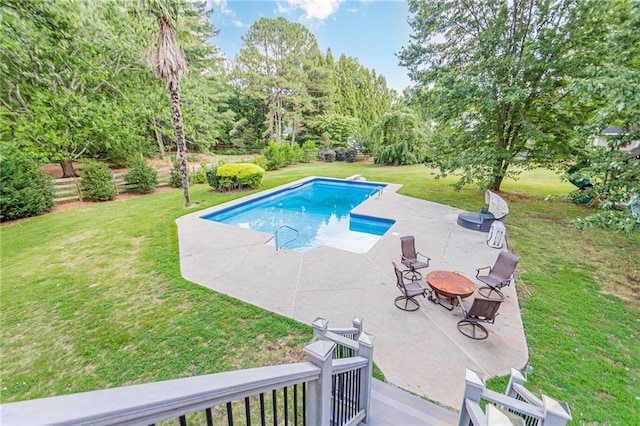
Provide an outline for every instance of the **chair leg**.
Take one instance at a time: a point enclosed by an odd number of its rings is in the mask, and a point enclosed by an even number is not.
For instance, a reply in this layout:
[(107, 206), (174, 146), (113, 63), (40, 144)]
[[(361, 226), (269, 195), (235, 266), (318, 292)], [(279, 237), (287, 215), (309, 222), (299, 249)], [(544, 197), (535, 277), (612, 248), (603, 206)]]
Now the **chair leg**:
[(458, 330), (464, 335), (475, 340), (486, 340), (489, 334), (487, 329), (482, 325), (476, 322), (467, 320), (460, 320), (457, 325)]
[[(395, 298), (394, 303), (397, 308), (406, 311), (414, 311), (418, 310), (420, 306), (418, 302), (412, 297), (403, 296), (399, 296)], [(404, 307), (401, 302), (404, 300)]]
[(483, 286), (483, 287), (478, 288), (478, 293), (484, 297), (488, 299), (494, 299), (504, 301), (504, 296), (502, 292), (496, 288), (494, 287), (487, 286)]
[(403, 271), (403, 276), (408, 279), (412, 281), (420, 281), (422, 278), (422, 274), (414, 269), (411, 269)]

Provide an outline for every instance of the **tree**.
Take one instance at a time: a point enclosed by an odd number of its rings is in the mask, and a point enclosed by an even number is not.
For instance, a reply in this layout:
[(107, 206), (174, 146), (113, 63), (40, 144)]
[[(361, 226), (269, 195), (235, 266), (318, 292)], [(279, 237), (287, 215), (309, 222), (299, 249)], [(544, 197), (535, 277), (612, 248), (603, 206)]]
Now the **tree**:
[(139, 50), (145, 39), (140, 30), (142, 26), (123, 12), (124, 0), (83, 2), (79, 1), (51, 2), (41, 0), (9, 1), (3, 2), (3, 19), (0, 26), (0, 77), (0, 130), (5, 138), (39, 162), (60, 162), (64, 176), (74, 176), (73, 161), (85, 156), (105, 158), (121, 164), (125, 158), (133, 152), (144, 150), (144, 116), (139, 112), (145, 110), (144, 98), (137, 94), (154, 91), (153, 85), (146, 84), (152, 77), (139, 58)]
[(184, 52), (177, 43), (175, 31), (175, 21), (179, 15), (181, 5), (179, 1), (163, 0), (145, 0), (145, 9), (156, 18), (158, 25), (158, 37), (154, 50), (150, 50), (149, 62), (158, 76), (165, 81), (170, 94), (174, 125), (177, 141), (178, 158), (182, 177), (182, 185), (186, 208), (191, 205), (189, 193), (188, 164), (182, 112), (180, 102), (180, 78), (187, 73), (187, 64)]
[(624, 151), (620, 148), (640, 139), (640, 31), (640, 3), (621, 0), (607, 3), (608, 28), (612, 29), (599, 47), (602, 56), (613, 59), (602, 64), (595, 64), (587, 69), (589, 77), (576, 81), (572, 89), (580, 95), (582, 102), (594, 104), (597, 112), (583, 129), (583, 138), (599, 137), (604, 128), (615, 126), (620, 128), (619, 134), (609, 139), (607, 148), (587, 149), (577, 158), (586, 166), (578, 170), (579, 178), (592, 183), (590, 189), (578, 195), (591, 197), (591, 205), (599, 207), (599, 211), (574, 221), (581, 228), (594, 226), (628, 232), (638, 231), (640, 227), (640, 215), (631, 208), (634, 202), (640, 204), (640, 153)]
[(379, 122), (384, 114), (389, 111), (397, 96), (395, 91), (387, 87), (385, 78), (376, 74), (375, 70), (370, 70), (361, 65), (356, 59), (342, 54), (336, 64), (336, 76), (338, 87), (336, 99), (335, 113), (356, 118), (364, 130), (368, 131)]
[(285, 128), (285, 120), (289, 120), (293, 128), (292, 141), (296, 140), (295, 135), (304, 126), (304, 113), (311, 109), (312, 105), (307, 85), (308, 77), (304, 69), (308, 65), (307, 54), (318, 51), (316, 38), (303, 26), (280, 17), (275, 19), (262, 18), (254, 23), (243, 37), (244, 46), (236, 57), (236, 73), (239, 85), (246, 90), (246, 94), (265, 103), (268, 110), (266, 119), (269, 136), (280, 142)]
[(523, 166), (550, 165), (558, 159), (570, 157), (575, 150), (574, 144), (584, 145), (585, 141), (575, 139), (574, 129), (586, 121), (592, 111), (592, 105), (581, 103), (569, 87), (570, 83), (581, 76), (588, 65), (597, 64), (601, 59), (591, 49), (607, 30), (602, 26), (605, 14), (595, 1), (489, 0), (469, 2), (437, 0), (427, 2), (409, 0), (410, 24), (414, 29), (413, 42), (400, 53), (401, 64), (409, 68), (412, 79), (418, 84), (424, 102), (430, 104), (435, 122), (434, 141), (439, 155), (434, 159), (442, 172), (464, 171), (459, 185), (473, 181), (497, 191), (515, 158), (523, 151), (528, 152)]
[(334, 113), (328, 113), (320, 116), (315, 120), (311, 126), (317, 134), (323, 135), (326, 132), (331, 140), (337, 143), (337, 146), (342, 146), (346, 147), (349, 136), (354, 136), (359, 126), (359, 121), (355, 118)]
[(425, 154), (426, 134), (424, 130), (424, 125), (417, 114), (408, 107), (402, 107), (385, 114), (379, 124), (374, 130), (375, 137), (377, 140), (374, 149), (374, 161), (378, 164), (385, 164), (402, 165), (418, 163), (424, 161)]

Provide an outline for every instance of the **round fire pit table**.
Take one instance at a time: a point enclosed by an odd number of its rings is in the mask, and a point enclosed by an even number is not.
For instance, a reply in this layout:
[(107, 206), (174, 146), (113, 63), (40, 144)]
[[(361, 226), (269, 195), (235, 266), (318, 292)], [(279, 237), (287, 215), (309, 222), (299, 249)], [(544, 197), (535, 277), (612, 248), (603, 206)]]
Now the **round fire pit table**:
[(470, 280), (457, 272), (440, 270), (436, 270), (428, 273), (426, 277), (426, 282), (433, 291), (429, 299), (435, 303), (437, 303), (451, 311), (455, 307), (457, 295), (464, 298), (473, 294), (475, 290), (475, 284)]

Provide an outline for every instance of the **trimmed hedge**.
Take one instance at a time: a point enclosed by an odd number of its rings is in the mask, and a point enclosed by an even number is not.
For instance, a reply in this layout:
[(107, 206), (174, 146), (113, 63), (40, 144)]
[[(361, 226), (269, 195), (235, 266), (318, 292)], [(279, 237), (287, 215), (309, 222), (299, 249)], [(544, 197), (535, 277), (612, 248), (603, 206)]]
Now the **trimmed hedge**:
[(218, 166), (215, 170), (215, 175), (216, 179), (209, 178), (209, 184), (218, 190), (227, 190), (247, 188), (255, 189), (261, 185), (265, 170), (261, 167), (255, 164), (249, 163), (231, 163)]

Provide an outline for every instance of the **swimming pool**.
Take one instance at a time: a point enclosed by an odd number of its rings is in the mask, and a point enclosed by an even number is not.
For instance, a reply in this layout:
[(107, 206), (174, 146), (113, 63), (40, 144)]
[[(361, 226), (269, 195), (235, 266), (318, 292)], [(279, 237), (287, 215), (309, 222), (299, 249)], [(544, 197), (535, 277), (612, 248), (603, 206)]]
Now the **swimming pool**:
[[(378, 196), (386, 185), (377, 183), (361, 182), (322, 178), (315, 178), (238, 204), (201, 217), (205, 219), (273, 234), (279, 228), (285, 226), (277, 233), (282, 248), (293, 250), (304, 253), (320, 245), (336, 248), (356, 253), (366, 253), (395, 222), (394, 220), (350, 213), (353, 209), (370, 197)], [(295, 237), (298, 232), (297, 238), (283, 245), (281, 244)]]

